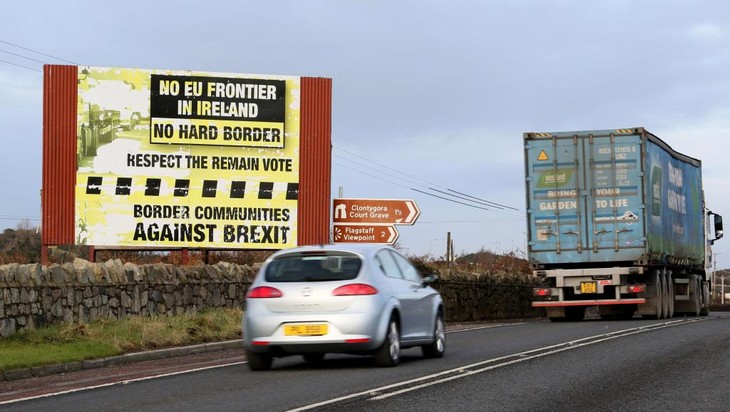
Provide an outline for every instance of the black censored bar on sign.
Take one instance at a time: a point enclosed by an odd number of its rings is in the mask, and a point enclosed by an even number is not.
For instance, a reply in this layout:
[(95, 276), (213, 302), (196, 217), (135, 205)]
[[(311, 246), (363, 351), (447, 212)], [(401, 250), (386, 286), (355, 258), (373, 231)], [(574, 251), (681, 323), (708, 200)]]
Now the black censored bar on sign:
[(101, 194), (101, 186), (103, 181), (103, 177), (93, 176), (88, 176), (87, 183), (86, 194), (92, 195), (96, 195)]
[(157, 178), (148, 178), (145, 187), (145, 196), (159, 196), (160, 192), (161, 184), (161, 179)]
[(177, 179), (175, 182), (174, 196), (177, 197), (187, 197), (187, 196), (189, 192), (190, 181), (187, 179)]
[(128, 196), (143, 190), (144, 196), (154, 197), (167, 196), (171, 195), (175, 197), (188, 197), (191, 190), (196, 190), (201, 198), (208, 198), (227, 197), (233, 199), (245, 199), (247, 191), (258, 199), (264, 200), (281, 199), (298, 201), (299, 183), (293, 182), (288, 183), (278, 182), (259, 182), (233, 181), (226, 187), (216, 180), (205, 180), (194, 182), (192, 188), (190, 179), (174, 179), (174, 186), (170, 187), (173, 183), (169, 181), (167, 190), (165, 190), (165, 181), (159, 178), (145, 178), (117, 177), (114, 186), (109, 185), (105, 188), (102, 176), (87, 176), (86, 195), (107, 195)]

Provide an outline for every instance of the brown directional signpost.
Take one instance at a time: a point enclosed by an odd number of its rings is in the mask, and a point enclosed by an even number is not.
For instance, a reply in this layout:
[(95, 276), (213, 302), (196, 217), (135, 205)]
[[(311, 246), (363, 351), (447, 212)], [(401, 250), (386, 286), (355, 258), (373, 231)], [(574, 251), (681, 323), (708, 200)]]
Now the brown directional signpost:
[(395, 225), (410, 225), (414, 224), (421, 212), (413, 200), (394, 199), (334, 199), (333, 203), (334, 207), (334, 227), (333, 242), (338, 243), (344, 242), (365, 243), (379, 243), (394, 244), (399, 235)]
[(393, 244), (398, 239), (399, 234), (396, 228), (392, 225), (360, 225), (338, 224), (334, 226), (334, 232), (333, 236), (335, 242), (362, 243), (382, 243)]

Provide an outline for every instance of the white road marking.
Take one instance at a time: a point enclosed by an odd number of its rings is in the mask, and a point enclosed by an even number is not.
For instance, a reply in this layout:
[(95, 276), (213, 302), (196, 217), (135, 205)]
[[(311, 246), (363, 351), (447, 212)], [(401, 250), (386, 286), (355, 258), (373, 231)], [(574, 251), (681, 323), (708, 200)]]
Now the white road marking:
[(241, 362), (236, 362), (210, 366), (156, 375), (139, 378), (125, 380), (103, 384), (67, 390), (50, 393), (34, 396), (3, 401), (0, 401), (0, 405), (10, 404), (25, 401), (38, 399), (79, 392), (118, 385), (124, 385), (137, 382), (184, 374), (218, 368), (239, 365), (246, 363), (245, 360)]
[[(540, 357), (559, 352), (630, 335), (673, 326), (681, 324), (707, 320), (707, 318), (697, 318), (690, 320), (678, 320), (623, 330), (585, 338), (483, 361), (437, 373), (368, 390), (305, 406), (290, 410), (290, 412), (303, 411), (359, 397), (370, 396), (370, 400), (378, 400), (463, 377), (472, 375), (523, 361)], [(246, 361), (240, 361), (185, 370), (132, 379), (125, 380), (49, 393), (4, 401), (0, 401), (0, 405), (4, 405), (97, 389), (119, 385), (126, 385), (132, 383), (226, 367), (246, 364)], [(524, 324), (522, 323), (488, 325), (446, 332), (454, 333)], [(392, 392), (380, 394), (384, 391), (405, 386), (409, 387)], [(498, 363), (481, 369), (469, 370), (491, 363)], [(428, 382), (413, 386), (408, 386), (426, 380), (433, 380)], [(442, 377), (451, 374), (456, 376)], [(509, 360), (516, 357), (520, 359)]]
[[(312, 404), (289, 410), (289, 412), (296, 412), (308, 410), (360, 397), (367, 397), (371, 400), (378, 400), (449, 381), (524, 361), (552, 354), (614, 339), (620, 337), (676, 326), (683, 324), (706, 320), (704, 317), (690, 320), (677, 320), (602, 334), (509, 355), (478, 362), (437, 373), (368, 390)], [(406, 388), (386, 393), (381, 392), (401, 387)], [(485, 367), (481, 366), (493, 364)]]
[[(18, 398), (5, 401), (0, 401), (0, 405), (4, 405), (37, 399), (45, 398), (96, 389), (118, 385), (125, 385), (131, 383), (190, 373), (229, 366), (241, 365), (247, 363), (246, 361), (237, 362), (198, 368), (144, 377), (113, 382), (97, 385), (66, 390), (48, 393), (34, 396)], [(511, 324), (501, 324), (481, 326), (451, 331), (445, 333), (454, 333), (470, 331), (505, 326), (523, 324), (521, 323), (513, 323)]]

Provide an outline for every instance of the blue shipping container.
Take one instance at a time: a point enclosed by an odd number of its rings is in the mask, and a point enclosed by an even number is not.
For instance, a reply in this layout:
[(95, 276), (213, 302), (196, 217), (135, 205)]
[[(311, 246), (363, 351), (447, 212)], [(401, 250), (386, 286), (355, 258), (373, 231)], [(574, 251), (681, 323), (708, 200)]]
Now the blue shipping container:
[(677, 152), (657, 137), (642, 128), (628, 129), (524, 134), (528, 223), (528, 251), (530, 262), (542, 268), (602, 266), (630, 262), (643, 265), (670, 264), (702, 268), (706, 243), (700, 161)]

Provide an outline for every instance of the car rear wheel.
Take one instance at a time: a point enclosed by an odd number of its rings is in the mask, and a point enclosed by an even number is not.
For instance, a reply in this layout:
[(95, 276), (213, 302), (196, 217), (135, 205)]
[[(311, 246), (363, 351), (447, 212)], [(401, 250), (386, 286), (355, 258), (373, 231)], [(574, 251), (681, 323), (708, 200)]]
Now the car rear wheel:
[(273, 361), (273, 359), (270, 355), (257, 353), (247, 350), (246, 352), (248, 363), (250, 370), (255, 371), (264, 371), (270, 369)]
[(378, 366), (387, 367), (393, 367), (398, 365), (400, 356), (400, 340), (397, 322), (392, 317), (388, 324), (388, 326), (385, 339), (383, 343), (375, 352), (375, 361)]
[(435, 322), (433, 339), (432, 343), (422, 346), (423, 355), (428, 358), (440, 358), (444, 356), (445, 348), (445, 330), (442, 313), (439, 313), (436, 318)]

